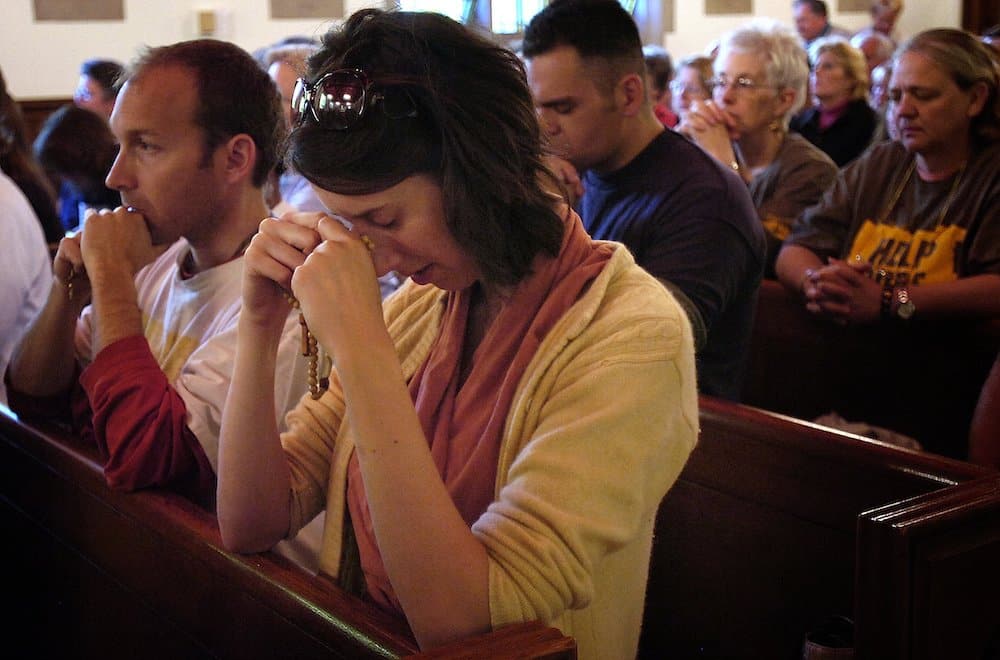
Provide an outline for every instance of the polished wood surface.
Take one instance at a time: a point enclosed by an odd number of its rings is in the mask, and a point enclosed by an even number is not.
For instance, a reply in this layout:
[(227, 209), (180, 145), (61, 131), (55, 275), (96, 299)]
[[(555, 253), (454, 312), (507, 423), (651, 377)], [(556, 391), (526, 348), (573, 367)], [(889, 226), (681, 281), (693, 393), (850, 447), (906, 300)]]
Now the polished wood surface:
[(760, 289), (742, 403), (808, 420), (833, 411), (852, 422), (864, 422), (896, 431), (918, 440), (928, 451), (965, 460), (968, 455), (968, 434), (977, 398), (1000, 347), (1000, 322), (919, 321), (917, 317), (906, 323), (881, 323), (868, 326), (839, 326), (808, 314), (800, 300), (775, 281), (765, 279)]
[(981, 34), (987, 29), (1000, 23), (1000, 9), (995, 0), (962, 0), (962, 28), (976, 34)]
[[(1000, 602), (983, 598), (983, 589), (964, 599), (938, 600), (936, 594), (906, 595), (917, 584), (926, 581), (941, 585), (930, 562), (905, 573), (869, 543), (870, 535), (859, 535), (859, 526), (882, 515), (877, 511), (910, 511), (914, 502), (948, 511), (950, 501), (956, 510), (921, 528), (928, 544), (955, 544), (950, 560), (953, 571), (982, 577), (984, 590), (994, 583), (1000, 567), (982, 552), (988, 546), (960, 547), (968, 525), (959, 518), (973, 515), (964, 503), (974, 491), (977, 503), (994, 517), (975, 518), (981, 536), (999, 538), (1000, 475), (990, 470), (921, 452), (909, 451), (829, 430), (773, 413), (702, 397), (700, 441), (680, 478), (660, 507), (647, 597), (641, 658), (800, 658), (805, 634), (833, 615), (855, 619), (858, 637), (857, 658), (912, 658), (909, 641), (934, 637), (939, 647), (956, 651), (936, 657), (971, 658), (995, 629), (990, 622), (1000, 620)], [(888, 604), (910, 597), (910, 617), (890, 630), (883, 622)], [(903, 543), (901, 529), (883, 524), (877, 527), (888, 543)], [(950, 627), (953, 618), (966, 618), (975, 635), (962, 638), (963, 629)], [(952, 607), (952, 618), (937, 620), (935, 611)], [(884, 608), (871, 605), (879, 594), (886, 602)]]
[(868, 512), (859, 519), (857, 587), (855, 605), (857, 643), (867, 658), (907, 658), (911, 660), (1000, 658), (1000, 606), (996, 595), (1000, 592), (1000, 504), (1000, 484), (996, 478), (985, 478)]
[(64, 98), (60, 98), (24, 100), (18, 102), (25, 120), (29, 142), (33, 142), (40, 130), (42, 125), (51, 113), (64, 105), (72, 103), (72, 99), (68, 97)]
[[(844, 615), (856, 621), (857, 658), (980, 658), (1000, 629), (1000, 561), (1000, 474), (986, 468), (839, 433), (767, 411), (701, 397), (701, 438), (685, 469), (658, 512), (640, 658), (799, 658), (805, 634), (831, 615)], [(0, 520), (5, 531), (4, 562), (12, 570), (7, 599), (18, 606), (4, 619), (5, 646), (14, 656), (188, 658), (318, 657), (331, 658), (404, 657), (418, 652), (406, 624), (343, 592), (328, 579), (311, 577), (275, 554), (238, 556), (223, 550), (213, 516), (176, 495), (155, 491), (126, 494), (107, 490), (95, 453), (59, 428), (24, 424), (0, 414)], [(535, 623), (507, 628), (418, 656), (422, 658), (573, 658), (576, 645), (556, 630)]]
[[(6, 533), (2, 559), (14, 577), (6, 594), (9, 605), (3, 642), (8, 657), (193, 658), (391, 658), (411, 655), (419, 651), (405, 623), (346, 593), (328, 578), (310, 576), (281, 557), (270, 553), (242, 556), (224, 550), (213, 516), (175, 494), (154, 491), (126, 494), (107, 489), (95, 452), (58, 427), (28, 425), (0, 413), (0, 521)], [(471, 639), (422, 657), (516, 657), (575, 658), (575, 643), (554, 630), (533, 622)]]

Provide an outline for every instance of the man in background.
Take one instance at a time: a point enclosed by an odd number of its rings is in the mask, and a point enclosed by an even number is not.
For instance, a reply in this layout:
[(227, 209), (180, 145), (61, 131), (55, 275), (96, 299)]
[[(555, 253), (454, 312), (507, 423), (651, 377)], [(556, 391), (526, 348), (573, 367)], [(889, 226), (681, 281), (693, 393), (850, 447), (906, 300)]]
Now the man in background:
[[(81, 64), (78, 83), (73, 95), (73, 102), (77, 107), (90, 111), (107, 123), (110, 118), (118, 92), (121, 86), (124, 69), (123, 65), (116, 61), (107, 59), (88, 59)], [(58, 190), (58, 203), (60, 222), (66, 231), (75, 230), (83, 220), (87, 209), (92, 207), (85, 192), (79, 186), (69, 179), (50, 171), (49, 175)]]
[(898, 44), (900, 40), (896, 30), (896, 24), (904, 8), (904, 4), (903, 0), (872, 0), (870, 7), (871, 24), (870, 29), (888, 36), (892, 40), (894, 44)]
[(555, 0), (532, 19), (526, 30), (522, 51), (527, 63), (528, 80), (550, 148), (563, 159), (552, 164), (569, 186), (581, 185), (582, 196), (576, 205), (587, 230), (594, 238), (621, 241), (631, 250), (638, 264), (662, 281), (686, 309), (696, 336), (699, 389), (704, 393), (735, 400), (739, 398), (759, 285), (764, 267), (765, 236), (744, 182), (733, 172), (726, 169), (684, 137), (663, 127), (654, 114), (645, 90), (645, 69), (640, 38), (634, 21), (616, 0)]
[(77, 106), (91, 111), (107, 120), (110, 118), (121, 82), (124, 67), (116, 61), (103, 59), (89, 59), (82, 63), (77, 87), (73, 96), (73, 102)]
[(864, 54), (870, 77), (876, 67), (890, 60), (895, 49), (895, 44), (889, 37), (882, 33), (866, 28), (853, 35), (850, 40), (850, 44), (859, 50)]
[(824, 37), (839, 36), (846, 38), (850, 38), (850, 32), (846, 30), (832, 25), (829, 21), (827, 4), (822, 0), (794, 0), (792, 7), (795, 26), (807, 49), (816, 40)]

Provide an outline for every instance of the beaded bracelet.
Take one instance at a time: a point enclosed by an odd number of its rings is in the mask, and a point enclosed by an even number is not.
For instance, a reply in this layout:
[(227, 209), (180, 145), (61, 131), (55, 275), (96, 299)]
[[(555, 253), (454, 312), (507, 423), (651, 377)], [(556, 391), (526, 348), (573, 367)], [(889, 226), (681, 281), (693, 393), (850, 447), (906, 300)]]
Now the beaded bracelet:
[(881, 293), (880, 308), (880, 314), (883, 319), (892, 319), (892, 307), (894, 295), (894, 288), (892, 285), (892, 280), (884, 269), (878, 270), (878, 278), (882, 281), (883, 285)]

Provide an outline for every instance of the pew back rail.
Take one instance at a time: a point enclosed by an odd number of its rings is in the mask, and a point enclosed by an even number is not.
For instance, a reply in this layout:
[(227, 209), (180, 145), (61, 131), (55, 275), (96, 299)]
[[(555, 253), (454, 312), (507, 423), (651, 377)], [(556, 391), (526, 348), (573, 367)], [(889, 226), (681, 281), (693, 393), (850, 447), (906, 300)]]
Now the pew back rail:
[[(214, 517), (183, 498), (167, 492), (120, 493), (108, 489), (94, 451), (58, 428), (29, 426), (0, 413), (0, 519), (7, 534), (2, 555), (14, 578), (8, 602), (17, 604), (15, 613), (6, 620), (5, 652), (9, 657), (214, 658), (286, 657), (305, 658), (393, 658), (414, 655), (419, 651), (405, 623), (350, 595), (324, 576), (311, 576), (273, 552), (244, 556), (224, 551)], [(510, 648), (524, 658), (576, 658), (575, 643), (555, 629), (528, 622), (422, 654), (424, 658), (509, 657)]]
[[(964, 646), (980, 649), (1000, 614), (1000, 604), (977, 595), (964, 600), (937, 602), (938, 593), (946, 593), (930, 559), (901, 572), (888, 548), (907, 547), (914, 556), (937, 543), (952, 547), (951, 567), (989, 583), (1000, 575), (1000, 568), (983, 551), (1000, 533), (998, 475), (984, 468), (920, 452), (909, 451), (760, 410), (701, 397), (701, 438), (680, 478), (659, 508), (640, 656), (647, 658), (800, 658), (805, 634), (831, 616), (847, 616), (855, 621), (858, 658), (911, 658), (935, 655), (911, 655), (910, 639), (933, 637), (941, 648), (962, 649), (961, 629), (935, 618), (941, 608), (953, 608), (948, 621), (965, 618), (976, 631), (977, 641)], [(901, 608), (907, 596), (909, 616), (887, 628), (887, 608)], [(915, 512), (908, 528), (882, 519), (892, 512)], [(962, 545), (960, 539), (974, 531), (984, 539), (980, 545)], [(941, 509), (933, 524), (916, 511)], [(926, 581), (930, 585), (914, 596), (906, 593)], [(987, 513), (973, 515), (973, 502)], [(981, 657), (971, 653), (936, 657)]]

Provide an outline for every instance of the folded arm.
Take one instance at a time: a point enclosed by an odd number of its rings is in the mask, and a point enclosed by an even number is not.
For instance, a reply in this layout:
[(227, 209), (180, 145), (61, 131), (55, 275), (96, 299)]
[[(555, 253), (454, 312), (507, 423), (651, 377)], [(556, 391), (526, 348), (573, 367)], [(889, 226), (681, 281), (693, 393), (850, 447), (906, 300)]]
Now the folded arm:
[(106, 458), (105, 475), (110, 486), (126, 490), (191, 483), (201, 501), (214, 490), (214, 473), (202, 446), (187, 425), (187, 411), (183, 400), (167, 379), (151, 353), (144, 337), (138, 336), (121, 340), (104, 349), (81, 375), (80, 381), (91, 403), (94, 439)]

